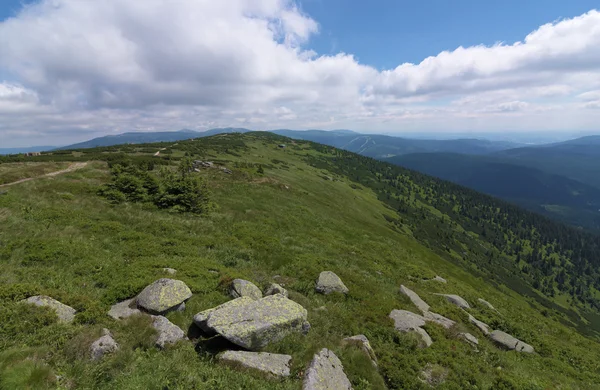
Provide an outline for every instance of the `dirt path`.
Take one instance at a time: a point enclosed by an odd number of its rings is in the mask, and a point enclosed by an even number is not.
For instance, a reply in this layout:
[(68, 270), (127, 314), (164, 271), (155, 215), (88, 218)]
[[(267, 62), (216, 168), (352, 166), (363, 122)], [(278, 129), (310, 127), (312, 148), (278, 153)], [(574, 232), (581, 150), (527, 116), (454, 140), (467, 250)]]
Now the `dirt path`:
[(88, 162), (77, 162), (79, 163), (74, 163), (65, 169), (53, 172), (48, 173), (40, 176), (29, 178), (21, 179), (14, 182), (2, 184), (1, 183), (0, 188), (14, 185), (29, 181), (40, 178), (47, 177), (51, 177), (70, 172), (80, 169), (87, 166)]
[(162, 148), (153, 155), (155, 156), (160, 156), (160, 151), (166, 150), (166, 148)]

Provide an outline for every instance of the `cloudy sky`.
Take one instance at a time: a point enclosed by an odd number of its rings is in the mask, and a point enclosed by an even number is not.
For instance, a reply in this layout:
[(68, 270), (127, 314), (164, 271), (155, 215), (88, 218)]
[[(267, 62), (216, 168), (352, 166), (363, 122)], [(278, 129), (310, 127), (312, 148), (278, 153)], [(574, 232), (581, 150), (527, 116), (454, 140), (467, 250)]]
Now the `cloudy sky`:
[(198, 129), (230, 126), (257, 129), (293, 128), (350, 129), (366, 132), (471, 131), (595, 131), (600, 123), (600, 12), (593, 9), (593, 2), (539, 1), (502, 1), (494, 5), (480, 1), (411, 1), (381, 0), (368, 1), (316, 0), (45, 0), (41, 1), (3, 0), (0, 6), (0, 147), (47, 144), (60, 145), (101, 135), (132, 131)]

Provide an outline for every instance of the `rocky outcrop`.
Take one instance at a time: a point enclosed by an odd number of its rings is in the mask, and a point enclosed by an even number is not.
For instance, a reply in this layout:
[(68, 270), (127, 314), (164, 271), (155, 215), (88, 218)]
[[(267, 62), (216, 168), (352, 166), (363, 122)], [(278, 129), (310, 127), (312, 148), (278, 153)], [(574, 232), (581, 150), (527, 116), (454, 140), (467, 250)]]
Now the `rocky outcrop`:
[(276, 294), (280, 294), (286, 297), (288, 297), (288, 291), (280, 285), (276, 283), (272, 283), (265, 291), (265, 296), (275, 295)]
[(241, 279), (235, 279), (232, 283), (230, 289), (230, 295), (234, 298), (244, 297), (248, 297), (255, 300), (262, 298), (262, 293), (258, 287), (252, 283), (248, 281)]
[(469, 333), (459, 333), (458, 336), (459, 338), (464, 340), (473, 345), (478, 345), (478, 340), (476, 337)]
[(344, 284), (340, 278), (334, 273), (330, 271), (321, 272), (317, 281), (315, 289), (318, 293), (326, 294), (334, 293), (334, 292), (346, 294), (350, 291)]
[(409, 332), (414, 332), (418, 334), (421, 338), (424, 344), (428, 347), (432, 344), (432, 340), (428, 333), (421, 327), (425, 325), (426, 321), (424, 317), (414, 313), (404, 310), (392, 310), (389, 316), (394, 322), (394, 326), (396, 330), (404, 333)]
[(468, 314), (469, 321), (479, 329), (483, 334), (487, 336), (490, 333), (488, 325), (478, 320), (470, 314)]
[(356, 335), (348, 338), (344, 338), (342, 342), (345, 345), (355, 345), (359, 347), (368, 355), (371, 360), (372, 364), (377, 368), (377, 359), (373, 349), (372, 348), (368, 339), (365, 335)]
[(225, 351), (217, 356), (217, 360), (227, 363), (249, 369), (253, 369), (277, 377), (288, 377), (290, 374), (290, 362), (292, 358), (290, 355), (275, 354), (269, 353), (262, 353), (243, 351)]
[(438, 324), (447, 329), (448, 329), (455, 325), (455, 321), (449, 319), (443, 316), (433, 312), (428, 311), (423, 314), (424, 319), (429, 322), (433, 322)]
[(174, 324), (169, 321), (166, 317), (162, 316), (152, 316), (152, 326), (156, 329), (158, 333), (158, 337), (156, 342), (156, 346), (162, 349), (168, 344), (173, 344), (180, 340), (184, 340), (187, 339), (183, 330)]
[(332, 351), (325, 348), (316, 354), (306, 370), (303, 382), (302, 390), (347, 390), (352, 388), (350, 383), (343, 369), (342, 363)]
[(256, 300), (246, 297), (241, 297), (211, 310), (201, 312), (196, 315), (194, 322), (203, 329), (219, 334), (233, 343), (249, 350), (257, 350), (273, 342), (279, 341), (287, 335), (294, 332), (307, 332), (310, 326), (307, 320), (307, 311), (300, 305), (279, 294)]
[(116, 352), (119, 348), (119, 346), (114, 339), (112, 335), (108, 329), (104, 328), (102, 332), (102, 336), (91, 344), (90, 349), (91, 360), (98, 360), (102, 359), (105, 355)]
[(444, 296), (448, 301), (449, 302), (463, 309), (468, 309), (471, 307), (470, 306), (466, 300), (465, 300), (461, 297), (457, 295), (447, 294), (434, 294), (437, 295)]
[(408, 297), (411, 301), (420, 311), (424, 313), (429, 311), (430, 306), (424, 301), (413, 291), (403, 285), (401, 285), (400, 290), (400, 292)]
[(141, 312), (137, 307), (135, 297), (118, 303), (112, 306), (108, 313), (109, 316), (117, 320), (124, 319), (129, 317), (133, 315), (140, 314)]
[(494, 330), (489, 336), (491, 340), (495, 342), (496, 344), (509, 350), (514, 350), (518, 352), (533, 353), (534, 349), (531, 345), (527, 344), (504, 332), (499, 330)]
[(162, 278), (149, 285), (136, 297), (137, 306), (152, 314), (162, 314), (174, 310), (181, 309), (181, 304), (192, 296), (192, 292), (184, 282), (172, 279)]
[(25, 303), (30, 304), (42, 307), (47, 307), (53, 310), (56, 314), (60, 322), (69, 323), (73, 321), (75, 316), (76, 311), (75, 309), (60, 302), (52, 298), (47, 296), (40, 295), (30, 297), (21, 302)]

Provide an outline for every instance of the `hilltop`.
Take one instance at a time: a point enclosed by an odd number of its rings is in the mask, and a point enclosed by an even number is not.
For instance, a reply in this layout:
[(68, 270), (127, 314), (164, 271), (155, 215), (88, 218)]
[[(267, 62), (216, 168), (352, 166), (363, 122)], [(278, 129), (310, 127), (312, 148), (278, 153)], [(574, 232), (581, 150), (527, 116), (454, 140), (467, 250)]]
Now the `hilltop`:
[[(475, 191), (354, 153), (306, 141), (295, 140), (268, 133), (252, 132), (244, 134), (227, 134), (173, 143), (126, 145), (45, 153), (27, 160), (41, 172), (75, 162), (88, 162), (81, 169), (12, 186), (0, 197), (0, 260), (3, 266), (0, 288), (0, 387), (131, 388), (253, 388), (298, 389), (312, 356), (325, 347), (337, 354), (354, 389), (381, 389), (428, 388), (427, 375), (443, 388), (518, 389), (572, 388), (589, 389), (599, 382), (600, 243), (597, 236), (581, 232)], [(261, 349), (266, 352), (291, 355), (291, 377), (278, 381), (217, 362), (213, 354), (232, 347), (218, 338), (199, 337), (193, 316), (230, 300), (229, 289), (235, 278), (251, 281), (263, 291), (275, 281), (287, 289), (290, 299), (306, 309), (310, 328), (306, 334), (293, 334)], [(191, 338), (160, 350), (154, 347), (152, 326), (143, 316), (117, 321), (106, 315), (112, 305), (135, 296), (158, 279), (168, 277), (185, 282), (193, 294), (182, 310), (165, 315)], [(456, 322), (448, 328), (433, 321), (423, 325), (433, 344), (425, 349), (413, 332), (398, 332), (389, 316), (399, 309), (419, 313), (415, 300), (399, 291), (402, 284), (431, 306), (426, 311)], [(48, 295), (77, 310), (73, 324), (60, 323), (50, 311), (18, 303), (32, 295)], [(503, 350), (470, 321), (469, 315), (534, 347), (535, 354)], [(121, 349), (99, 362), (89, 361), (89, 348), (104, 327), (110, 329)], [(175, 194), (174, 183), (189, 183), (180, 174), (201, 185), (200, 207), (188, 209)], [(325, 296), (314, 289), (321, 271), (335, 271), (350, 292)], [(365, 334), (377, 358), (377, 368), (360, 349), (341, 344), (344, 337)], [(17, 157), (1, 157), (0, 175), (25, 175)], [(457, 294), (471, 304), (464, 311), (439, 294)], [(458, 336), (467, 332), (479, 339), (476, 348)], [(198, 160), (197, 171), (184, 164)]]

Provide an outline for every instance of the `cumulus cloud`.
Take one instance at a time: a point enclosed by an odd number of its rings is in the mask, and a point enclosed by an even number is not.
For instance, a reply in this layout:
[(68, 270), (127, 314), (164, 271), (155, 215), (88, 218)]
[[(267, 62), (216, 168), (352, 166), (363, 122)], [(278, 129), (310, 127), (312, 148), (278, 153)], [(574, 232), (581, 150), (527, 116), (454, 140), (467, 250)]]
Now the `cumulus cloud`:
[[(319, 33), (319, 24), (290, 0), (234, 0), (222, 1), (114, 0), (92, 1), (66, 0), (44, 0), (25, 6), (16, 16), (0, 22), (0, 76), (0, 115), (17, 116), (13, 122), (0, 124), (0, 142), (6, 143), (20, 134), (36, 133), (43, 137), (82, 138), (98, 133), (131, 130), (197, 129), (242, 124), (254, 128), (351, 128), (369, 131), (432, 128), (465, 128), (492, 129), (497, 126), (553, 128), (558, 124), (543, 106), (561, 110), (561, 119), (573, 118), (577, 127), (597, 122), (597, 113), (584, 109), (598, 100), (595, 96), (600, 88), (600, 13), (596, 11), (541, 26), (519, 42), (489, 46), (461, 47), (432, 56), (417, 64), (401, 64), (394, 69), (378, 71), (375, 67), (359, 63), (352, 54), (321, 55), (307, 48), (312, 36)], [(493, 123), (469, 120), (494, 115)], [(513, 122), (518, 111), (521, 122)]]

